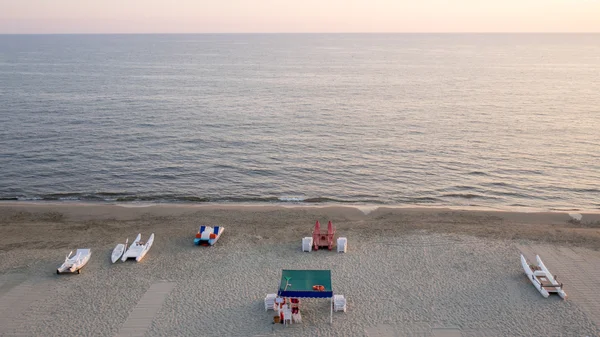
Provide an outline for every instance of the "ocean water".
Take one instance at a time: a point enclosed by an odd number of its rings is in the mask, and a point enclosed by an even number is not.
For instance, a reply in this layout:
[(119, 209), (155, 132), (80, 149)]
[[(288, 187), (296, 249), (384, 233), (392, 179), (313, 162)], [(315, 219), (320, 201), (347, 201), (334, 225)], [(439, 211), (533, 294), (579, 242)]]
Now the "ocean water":
[(351, 203), (440, 206), (474, 206), (517, 209), (527, 207), (556, 210), (600, 210), (600, 34), (225, 34), (221, 35), (76, 35), (0, 36), (0, 200), (81, 200), (85, 201)]

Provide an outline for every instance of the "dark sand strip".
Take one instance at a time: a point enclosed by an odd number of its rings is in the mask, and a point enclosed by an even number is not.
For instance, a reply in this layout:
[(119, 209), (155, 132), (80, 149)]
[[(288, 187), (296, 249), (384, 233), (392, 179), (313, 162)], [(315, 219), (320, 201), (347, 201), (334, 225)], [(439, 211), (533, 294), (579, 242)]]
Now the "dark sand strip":
[[(23, 274), (10, 274), (12, 275), (8, 275), (8, 279), (3, 283), (0, 284), (0, 299), (6, 294), (12, 290), (15, 286), (17, 286), (26, 280), (26, 276)], [(0, 303), (0, 307), (2, 306)], [(0, 313), (2, 313), (1, 310)]]

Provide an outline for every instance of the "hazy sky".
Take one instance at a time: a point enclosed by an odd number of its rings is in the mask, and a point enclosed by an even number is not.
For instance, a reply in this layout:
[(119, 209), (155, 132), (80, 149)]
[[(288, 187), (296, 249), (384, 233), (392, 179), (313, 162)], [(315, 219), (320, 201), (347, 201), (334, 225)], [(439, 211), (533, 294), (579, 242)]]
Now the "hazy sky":
[(600, 32), (600, 0), (0, 0), (0, 33), (153, 33), (234, 32)]

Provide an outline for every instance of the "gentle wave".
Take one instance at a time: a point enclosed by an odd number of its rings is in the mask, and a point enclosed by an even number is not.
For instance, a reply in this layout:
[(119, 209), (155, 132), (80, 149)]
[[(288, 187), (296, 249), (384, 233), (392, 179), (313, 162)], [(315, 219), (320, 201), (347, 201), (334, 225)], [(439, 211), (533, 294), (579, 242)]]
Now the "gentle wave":
[[(121, 202), (125, 203), (134, 202), (167, 203), (282, 203), (333, 204), (387, 204), (380, 200), (369, 198), (362, 199), (358, 198), (350, 199), (345, 199), (326, 197), (218, 197), (205, 197), (178, 195), (167, 194), (165, 195), (138, 195), (111, 193), (55, 193), (53, 194), (30, 196), (0, 196), (0, 201), (73, 201), (96, 202)], [(417, 198), (405, 201), (412, 204), (431, 203), (439, 200), (431, 198)]]
[(80, 194), (76, 193), (58, 193), (36, 196), (16, 196), (0, 197), (0, 201), (90, 201), (113, 202), (157, 202), (155, 203), (170, 202), (199, 203), (214, 203), (218, 202), (231, 203), (271, 203), (275, 202), (286, 203), (342, 203), (346, 204), (357, 203), (382, 204), (380, 200), (366, 199), (357, 199), (349, 200), (326, 197), (314, 197), (310, 198), (296, 197), (205, 197), (189, 196), (167, 195), (126, 195), (114, 193), (104, 193), (92, 194), (84, 193)]
[(450, 194), (445, 194), (440, 197), (447, 198), (451, 198), (470, 199), (486, 199), (490, 200), (495, 198), (492, 197), (478, 194), (468, 193), (448, 193)]
[[(490, 203), (473, 203), (477, 200), (484, 201), (491, 201), (498, 200), (498, 197), (466, 193), (452, 193), (444, 194), (439, 197), (427, 197), (405, 198), (392, 202), (386, 202), (372, 198), (358, 199), (346, 199), (326, 197), (208, 197), (173, 195), (125, 195), (109, 192), (96, 194), (88, 193), (58, 193), (35, 196), (0, 196), (0, 201), (47, 202), (89, 202), (135, 204), (140, 202), (154, 204), (172, 203), (197, 204), (209, 203), (240, 204), (318, 204), (358, 205), (421, 206), (447, 207), (477, 207), (490, 208)], [(596, 203), (591, 207), (584, 208), (572, 207), (548, 207), (548, 211), (567, 211), (600, 210), (600, 204)], [(507, 207), (515, 210), (532, 208), (531, 204), (513, 203), (507, 203), (503, 206), (496, 206), (500, 209)], [(468, 203), (457, 203), (452, 200), (466, 200)]]

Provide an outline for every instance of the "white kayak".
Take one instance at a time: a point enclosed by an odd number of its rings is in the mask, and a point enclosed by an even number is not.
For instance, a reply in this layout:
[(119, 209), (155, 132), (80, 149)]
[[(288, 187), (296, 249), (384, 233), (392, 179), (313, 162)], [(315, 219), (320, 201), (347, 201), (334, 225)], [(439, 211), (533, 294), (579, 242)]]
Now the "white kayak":
[(146, 254), (151, 247), (153, 243), (154, 237), (154, 233), (152, 233), (149, 238), (146, 242), (141, 241), (141, 234), (138, 234), (136, 238), (129, 248), (124, 253), (121, 259), (122, 261), (126, 261), (128, 259), (134, 259), (139, 262)]
[(86, 265), (89, 260), (91, 256), (91, 249), (77, 249), (77, 250), (74, 256), (72, 251), (66, 256), (65, 260), (61, 266), (57, 270), (57, 275), (64, 272), (68, 272), (72, 273), (76, 272), (79, 274), (81, 269)]
[(112, 253), (111, 258), (112, 263), (114, 263), (121, 258), (128, 244), (128, 238), (125, 243), (126, 244), (117, 244)]
[(536, 264), (529, 264), (525, 257), (521, 253), (521, 260), (522, 266), (528, 278), (536, 288), (545, 298), (549, 297), (550, 293), (557, 293), (561, 298), (566, 299), (567, 295), (563, 289), (563, 285), (557, 281), (555, 276), (550, 273), (538, 255), (536, 255)]

